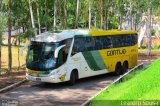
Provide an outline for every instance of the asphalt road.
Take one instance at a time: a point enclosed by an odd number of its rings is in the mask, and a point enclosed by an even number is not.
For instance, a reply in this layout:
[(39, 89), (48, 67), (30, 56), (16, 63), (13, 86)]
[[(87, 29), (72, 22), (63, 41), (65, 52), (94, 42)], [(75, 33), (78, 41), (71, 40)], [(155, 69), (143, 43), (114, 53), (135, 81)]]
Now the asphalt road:
[(89, 98), (94, 95), (113, 81), (113, 80), (117, 78), (118, 76), (116, 77), (110, 74), (106, 74), (104, 75), (96, 76), (79, 80), (76, 84), (77, 85), (71, 86), (67, 84), (69, 83), (50, 84), (41, 83), (37, 82), (29, 82), (25, 83), (19, 87), (16, 88), (4, 94), (1, 94), (0, 97), (1, 101), (4, 100), (14, 100), (18, 101), (19, 105), (22, 106), (78, 106), (82, 104)]
[[(0, 106), (1, 106), (2, 102), (3, 101), (10, 100), (14, 100), (18, 101), (19, 106), (78, 106), (82, 104), (91, 97), (97, 93), (102, 89), (108, 85), (115, 80), (119, 76), (114, 76), (111, 74), (105, 74), (103, 75), (102, 75), (86, 78), (78, 80), (78, 81), (75, 85), (71, 86), (67, 83), (49, 84), (37, 82), (27, 82), (20, 86), (6, 93), (2, 94), (0, 94)], [(145, 67), (146, 66), (152, 61), (139, 60), (138, 63), (139, 63), (143, 62)], [(11, 106), (9, 105), (3, 105), (6, 106)]]

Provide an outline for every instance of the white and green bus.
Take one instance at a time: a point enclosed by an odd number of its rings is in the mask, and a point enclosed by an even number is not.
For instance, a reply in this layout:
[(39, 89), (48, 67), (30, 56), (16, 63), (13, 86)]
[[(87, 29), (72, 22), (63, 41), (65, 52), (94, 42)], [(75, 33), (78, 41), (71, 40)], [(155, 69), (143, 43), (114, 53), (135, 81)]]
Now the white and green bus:
[(60, 32), (54, 33), (50, 32), (46, 32), (31, 39), (31, 42), (29, 46), (26, 61), (26, 66), (27, 68), (26, 77), (28, 80), (45, 82), (56, 83), (61, 82), (68, 81), (73, 85), (77, 79), (98, 75), (113, 72), (117, 75), (126, 72), (128, 68), (133, 68), (137, 63), (138, 54), (137, 35), (137, 31), (129, 31), (111, 30), (105, 31), (107, 30), (80, 30), (65, 30)]

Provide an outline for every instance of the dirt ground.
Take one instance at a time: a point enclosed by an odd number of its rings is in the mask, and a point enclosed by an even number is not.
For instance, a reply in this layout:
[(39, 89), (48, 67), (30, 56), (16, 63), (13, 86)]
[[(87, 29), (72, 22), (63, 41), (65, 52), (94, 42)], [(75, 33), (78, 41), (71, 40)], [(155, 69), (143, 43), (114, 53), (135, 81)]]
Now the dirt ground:
[(140, 51), (138, 55), (138, 62), (140, 63), (141, 62), (145, 62), (146, 64), (146, 62), (150, 63), (159, 58), (160, 58), (160, 51), (152, 51), (150, 56), (146, 55), (146, 52), (144, 51)]
[[(13, 72), (9, 75), (11, 76), (4, 74), (6, 75), (0, 75), (0, 89), (10, 85), (17, 82), (22, 80), (25, 79), (25, 68), (20, 69), (18, 72)], [(141, 62), (146, 62), (146, 61), (150, 63), (151, 62), (155, 60), (160, 57), (160, 51), (153, 51), (151, 54), (151, 56), (147, 56), (145, 52), (140, 52), (138, 56), (138, 61)]]
[(4, 88), (5, 87), (20, 81), (24, 79), (25, 77), (25, 71), (24, 70), (20, 70), (17, 72), (11, 72), (10, 75), (4, 74), (5, 75), (0, 75), (0, 89)]

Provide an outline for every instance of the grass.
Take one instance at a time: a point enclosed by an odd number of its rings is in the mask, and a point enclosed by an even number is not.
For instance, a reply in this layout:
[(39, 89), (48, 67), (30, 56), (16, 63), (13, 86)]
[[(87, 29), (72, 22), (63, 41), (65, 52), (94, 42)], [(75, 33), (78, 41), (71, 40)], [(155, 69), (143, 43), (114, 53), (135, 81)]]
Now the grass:
[[(131, 78), (125, 78), (127, 79), (123, 82), (118, 84), (112, 85), (107, 89), (105, 90), (93, 99), (90, 103), (91, 106), (103, 106), (108, 105), (109, 102), (105, 102), (105, 101), (110, 100), (110, 101), (119, 100), (160, 100), (160, 59), (159, 59), (154, 62), (147, 68), (140, 71), (136, 73), (134, 73), (134, 77), (131, 77), (133, 73), (132, 72), (130, 76), (126, 76)], [(114, 106), (116, 102), (112, 102), (109, 106)]]
[[(146, 53), (147, 49), (138, 49), (138, 52), (141, 53)], [(155, 49), (157, 50), (151, 50), (151, 52), (159, 52), (160, 50), (160, 49)]]
[[(5, 71), (7, 69), (8, 63), (8, 47), (6, 46), (2, 46), (2, 71)], [(12, 65), (14, 71), (18, 66), (18, 47), (16, 46), (12, 46)], [(20, 56), (19, 54), (20, 62), (20, 66), (24, 64), (25, 64), (26, 52), (25, 50), (23, 56), (21, 56), (21, 46), (20, 49)]]

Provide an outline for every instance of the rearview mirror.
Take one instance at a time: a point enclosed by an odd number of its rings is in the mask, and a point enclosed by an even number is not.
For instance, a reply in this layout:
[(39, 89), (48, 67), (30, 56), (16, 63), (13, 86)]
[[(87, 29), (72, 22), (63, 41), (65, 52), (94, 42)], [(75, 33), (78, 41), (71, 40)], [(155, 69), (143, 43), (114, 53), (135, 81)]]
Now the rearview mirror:
[(58, 54), (60, 50), (61, 49), (67, 45), (61, 45), (63, 46), (59, 46), (55, 51), (54, 56), (56, 59), (58, 56)]

